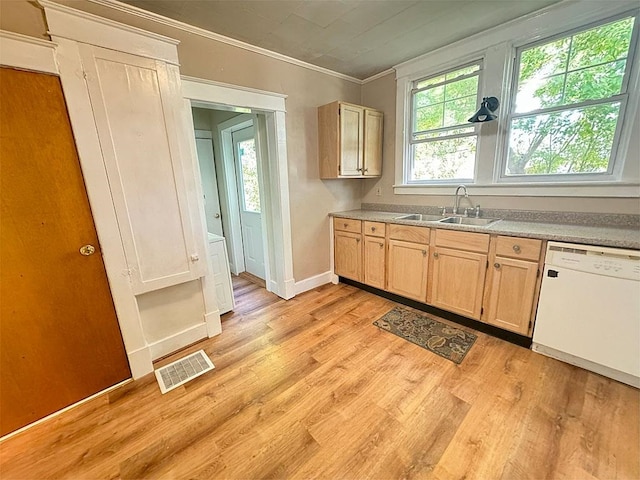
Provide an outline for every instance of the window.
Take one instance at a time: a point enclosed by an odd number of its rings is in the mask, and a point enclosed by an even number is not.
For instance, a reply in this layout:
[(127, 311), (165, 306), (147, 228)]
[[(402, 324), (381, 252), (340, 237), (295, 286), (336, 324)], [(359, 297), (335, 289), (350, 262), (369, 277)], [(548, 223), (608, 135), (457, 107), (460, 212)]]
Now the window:
[(627, 86), (630, 67), (629, 56), (635, 17), (628, 17), (567, 36), (518, 49), (516, 60), (515, 92), (512, 107), (505, 176), (543, 176), (566, 177), (579, 175), (610, 174), (613, 168), (616, 140), (627, 99)]
[(473, 179), (475, 170), (477, 137), (475, 126), (468, 123), (468, 118), (476, 108), (478, 101), (478, 86), (481, 66), (478, 62), (455, 70), (416, 80), (411, 93), (412, 119), (410, 141), (410, 169), (407, 182), (419, 183), (437, 181)]
[[(552, 5), (533, 15), (522, 17), (396, 66), (396, 162), (394, 194), (452, 195), (451, 183), (463, 183), (474, 186), (475, 195), (640, 198), (640, 145), (637, 140), (640, 123), (639, 7), (633, 0), (606, 3), (577, 0)], [(500, 102), (497, 121), (471, 125), (467, 120), (477, 111), (481, 97), (497, 97)]]

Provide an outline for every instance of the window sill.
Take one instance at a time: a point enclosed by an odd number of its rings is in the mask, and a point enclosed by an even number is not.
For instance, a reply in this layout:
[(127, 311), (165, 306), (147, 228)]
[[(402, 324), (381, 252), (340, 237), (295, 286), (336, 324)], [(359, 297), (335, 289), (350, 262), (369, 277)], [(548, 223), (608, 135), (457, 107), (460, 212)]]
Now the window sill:
[[(559, 184), (530, 184), (525, 185), (513, 183), (503, 184), (482, 185), (467, 183), (471, 195), (478, 196), (499, 196), (546, 197), (607, 197), (630, 198), (640, 198), (640, 183), (599, 183)], [(444, 185), (393, 185), (395, 195), (451, 195), (458, 183)]]

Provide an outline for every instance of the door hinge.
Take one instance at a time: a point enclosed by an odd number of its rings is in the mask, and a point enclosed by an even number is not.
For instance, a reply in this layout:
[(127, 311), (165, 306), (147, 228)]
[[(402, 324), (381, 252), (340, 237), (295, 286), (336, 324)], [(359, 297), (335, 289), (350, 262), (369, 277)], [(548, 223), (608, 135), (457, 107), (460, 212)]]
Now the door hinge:
[(528, 329), (530, 330), (532, 326), (532, 321), (530, 320), (528, 325)]
[(540, 269), (538, 269), (537, 272), (536, 277), (539, 277), (541, 273)]
[(481, 307), (481, 311), (480, 314), (482, 315), (484, 311), (484, 307)]
[(486, 266), (487, 270), (489, 267), (489, 262), (487, 259)]

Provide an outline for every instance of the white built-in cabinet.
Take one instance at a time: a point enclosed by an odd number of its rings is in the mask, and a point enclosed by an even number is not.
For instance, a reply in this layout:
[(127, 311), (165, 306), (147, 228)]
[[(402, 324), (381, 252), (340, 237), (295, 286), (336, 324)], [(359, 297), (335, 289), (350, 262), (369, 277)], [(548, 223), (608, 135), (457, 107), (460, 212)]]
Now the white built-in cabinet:
[(117, 216), (134, 293), (138, 294), (186, 282), (203, 276), (206, 271), (206, 261), (196, 244), (189, 214), (181, 152), (179, 132), (180, 109), (183, 108), (178, 67), (165, 62), (80, 43), (79, 48), (85, 71), (85, 77)]
[(208, 234), (209, 256), (209, 261), (212, 269), (212, 273), (218, 305), (219, 313), (224, 314), (234, 309), (234, 302), (233, 291), (226, 245), (224, 237), (211, 233)]

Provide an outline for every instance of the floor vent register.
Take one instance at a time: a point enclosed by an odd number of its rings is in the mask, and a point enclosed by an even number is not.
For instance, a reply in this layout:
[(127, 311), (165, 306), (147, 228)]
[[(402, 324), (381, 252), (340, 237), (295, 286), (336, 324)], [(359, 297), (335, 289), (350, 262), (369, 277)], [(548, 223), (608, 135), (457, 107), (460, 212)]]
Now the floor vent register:
[(198, 351), (154, 371), (162, 394), (164, 394), (209, 371), (213, 370), (215, 367), (203, 350)]

